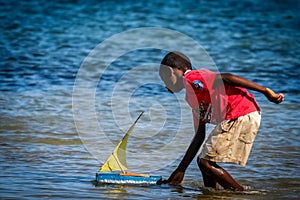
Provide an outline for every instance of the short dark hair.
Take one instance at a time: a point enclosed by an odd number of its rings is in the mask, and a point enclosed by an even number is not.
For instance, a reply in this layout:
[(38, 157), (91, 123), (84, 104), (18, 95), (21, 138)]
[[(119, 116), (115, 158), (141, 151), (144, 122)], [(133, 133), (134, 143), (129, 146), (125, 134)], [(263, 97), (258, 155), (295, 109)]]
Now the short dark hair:
[(164, 66), (168, 66), (172, 68), (176, 68), (184, 70), (191, 69), (192, 69), (192, 66), (190, 60), (187, 56), (180, 52), (174, 51), (175, 52), (170, 52), (165, 56), (161, 62), (161, 68), (164, 64)]

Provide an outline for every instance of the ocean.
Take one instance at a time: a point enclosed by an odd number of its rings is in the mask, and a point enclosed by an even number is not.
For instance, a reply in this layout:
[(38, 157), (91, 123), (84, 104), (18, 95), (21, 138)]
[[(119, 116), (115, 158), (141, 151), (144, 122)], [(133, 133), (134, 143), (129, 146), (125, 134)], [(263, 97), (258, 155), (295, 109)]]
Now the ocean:
[[(177, 1), (173, 0), (133, 1), (80, 1), (8, 1), (0, 0), (0, 55), (0, 199), (191, 199), (299, 199), (300, 187), (299, 159), (300, 145), (299, 135), (300, 93), (300, 0), (277, 1), (239, 0), (220, 1), (197, 0)], [(195, 159), (190, 165), (181, 186), (159, 185), (94, 185), (95, 174), (139, 114), (145, 112), (129, 139), (127, 149), (127, 163), (130, 171), (162, 176), (166, 180), (179, 163), (193, 136), (191, 112), (185, 100), (184, 91), (177, 94), (169, 94), (158, 74), (159, 64), (166, 53), (174, 50), (183, 52), (190, 57), (194, 68), (206, 68), (222, 72), (229, 72), (246, 78), (285, 95), (285, 101), (278, 105), (269, 102), (262, 94), (251, 91), (255, 96), (262, 110), (262, 123), (246, 167), (229, 164), (221, 164), (238, 182), (247, 187), (246, 192), (235, 192), (205, 188)], [(214, 127), (208, 124), (208, 131)]]

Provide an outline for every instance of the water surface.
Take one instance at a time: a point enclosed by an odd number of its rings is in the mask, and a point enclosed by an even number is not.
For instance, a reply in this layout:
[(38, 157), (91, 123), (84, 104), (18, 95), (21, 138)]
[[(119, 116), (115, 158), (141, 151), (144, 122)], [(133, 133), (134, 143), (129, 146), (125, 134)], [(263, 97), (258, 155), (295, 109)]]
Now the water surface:
[[(156, 0), (154, 1), (67, 1), (62, 3), (47, 1), (0, 1), (1, 30), (0, 45), (0, 162), (0, 197), (4, 199), (39, 199), (43, 198), (58, 199), (166, 199), (176, 199), (299, 199), (300, 170), (299, 165), (299, 119), (300, 30), (299, 1), (268, 1), (262, 2), (257, 0), (235, 1), (166, 1)], [(219, 71), (235, 73), (285, 94), (286, 100), (282, 105), (270, 104), (261, 94), (255, 93), (263, 112), (262, 124), (246, 168), (228, 164), (223, 165), (240, 183), (250, 187), (248, 193), (234, 193), (226, 191), (216, 191), (203, 188), (202, 178), (195, 161), (189, 167), (181, 187), (174, 187), (166, 185), (147, 186), (104, 185), (96, 187), (91, 183), (101, 163), (87, 150), (78, 134), (73, 119), (72, 101), (73, 89), (77, 72), (86, 57), (97, 45), (115, 34), (134, 28), (161, 27), (178, 31), (192, 38), (203, 46), (216, 63)], [(180, 116), (175, 97), (167, 92), (159, 81), (158, 71), (158, 64), (166, 52), (158, 49), (147, 49), (130, 51), (111, 64), (100, 80), (95, 93), (96, 103), (95, 108), (98, 119), (106, 119), (99, 122), (113, 143), (117, 143), (129, 123), (117, 124), (112, 113), (111, 98), (114, 89), (124, 74), (135, 67), (141, 67), (142, 75), (131, 77), (138, 82), (155, 79), (157, 83), (147, 84), (134, 91), (130, 91), (136, 82), (129, 82), (123, 89), (132, 93), (128, 106), (119, 105), (116, 109), (129, 111), (132, 121), (144, 108), (146, 112), (137, 129), (142, 131), (144, 125), (148, 128), (143, 133), (137, 131), (128, 146), (129, 154), (139, 151), (153, 150), (153, 145), (160, 147), (168, 143), (176, 133), (178, 123), (175, 119)], [(180, 161), (176, 160), (165, 167), (151, 173), (167, 178)], [(188, 146), (193, 134), (191, 130), (177, 147), (183, 151)], [(157, 167), (165, 161), (147, 156), (145, 160)], [(91, 77), (102, 65), (95, 63), (86, 72)], [(158, 132), (155, 126), (148, 126), (150, 122), (163, 124), (163, 129), (156, 136), (150, 135)], [(182, 47), (184, 51), (193, 54), (193, 48)], [(170, 156), (177, 157), (176, 151), (169, 150)], [(154, 41), (169, 42), (160, 37)], [(160, 116), (169, 116), (165, 122)], [(185, 129), (190, 130), (190, 126), (187, 121)], [(129, 160), (131, 166), (139, 164), (134, 162)], [(189, 115), (188, 108), (183, 115)], [(106, 55), (111, 55), (109, 47)]]

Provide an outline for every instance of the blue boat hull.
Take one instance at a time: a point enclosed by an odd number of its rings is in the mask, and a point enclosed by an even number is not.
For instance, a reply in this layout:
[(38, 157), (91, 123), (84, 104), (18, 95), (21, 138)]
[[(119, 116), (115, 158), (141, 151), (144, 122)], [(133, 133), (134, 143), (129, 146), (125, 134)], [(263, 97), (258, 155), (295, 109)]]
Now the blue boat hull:
[(96, 183), (118, 184), (161, 184), (162, 180), (162, 177), (160, 176), (152, 176), (148, 177), (138, 176), (124, 176), (114, 173), (97, 173), (96, 176)]

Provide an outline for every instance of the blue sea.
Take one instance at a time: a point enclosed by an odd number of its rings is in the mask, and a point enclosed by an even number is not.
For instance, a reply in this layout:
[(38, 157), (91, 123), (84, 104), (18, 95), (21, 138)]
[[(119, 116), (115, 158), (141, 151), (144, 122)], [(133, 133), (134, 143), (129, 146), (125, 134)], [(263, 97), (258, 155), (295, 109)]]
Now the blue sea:
[[(271, 0), (267, 1), (251, 0), (234, 0), (222, 1), (194, 0), (112, 1), (45, 1), (10, 1), (0, 0), (0, 153), (0, 199), (209, 199), (299, 199), (300, 189), (300, 141), (299, 137), (300, 99), (300, 0)], [(177, 94), (169, 94), (158, 75), (159, 64), (166, 53), (174, 50), (183, 52), (190, 57), (194, 68), (206, 68), (222, 72), (229, 72), (246, 78), (285, 95), (285, 101), (278, 105), (271, 103), (260, 93), (253, 92), (262, 110), (262, 123), (246, 167), (229, 164), (221, 164), (236, 180), (248, 189), (243, 193), (205, 188), (195, 159), (190, 165), (181, 186), (159, 185), (94, 185), (95, 174), (140, 113), (144, 113), (128, 141), (127, 150), (127, 162), (129, 171), (159, 175), (166, 179), (175, 169), (193, 137), (191, 112), (185, 101), (184, 91)], [(208, 131), (214, 126), (208, 125)]]

